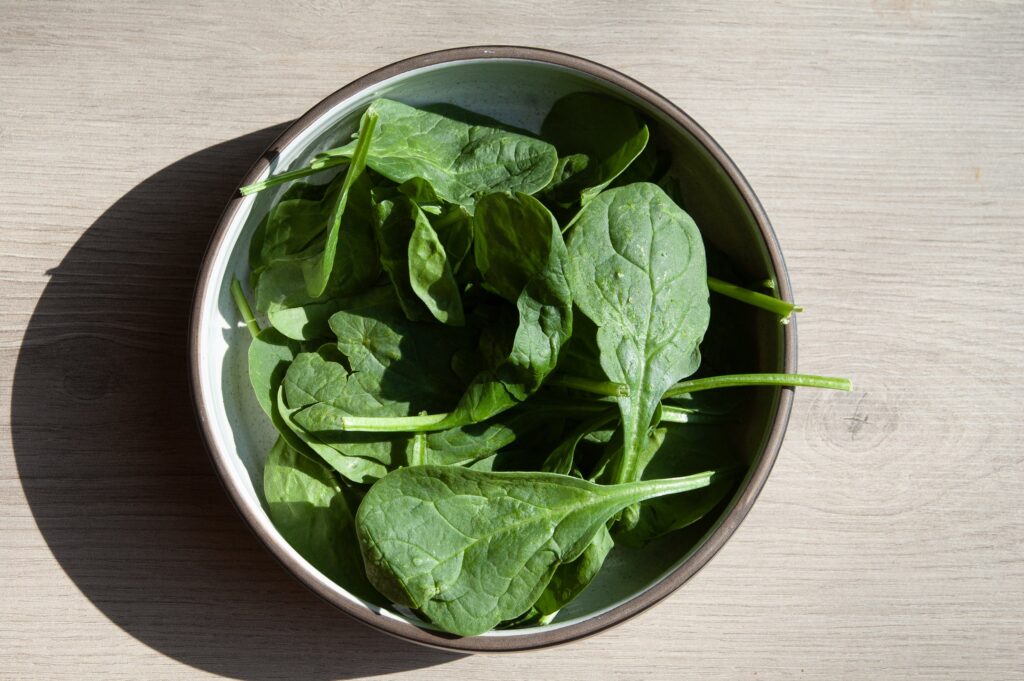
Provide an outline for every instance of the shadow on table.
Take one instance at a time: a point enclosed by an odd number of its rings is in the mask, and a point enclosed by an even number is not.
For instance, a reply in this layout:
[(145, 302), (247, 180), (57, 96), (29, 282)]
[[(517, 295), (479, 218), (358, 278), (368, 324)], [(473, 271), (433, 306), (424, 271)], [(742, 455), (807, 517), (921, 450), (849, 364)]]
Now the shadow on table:
[(239, 178), (284, 125), (252, 133), (199, 151), (159, 171), (115, 202), (85, 233), (53, 272), (27, 327), (14, 375), (11, 422), (16, 462), (26, 497), (42, 534), (63, 569), (91, 602), (125, 631), (161, 653), (206, 671), (243, 679), (321, 679), (352, 678), (420, 668), (452, 661), (455, 656), (408, 644), (377, 633), (317, 599), (288, 575), (247, 531), (216, 478), (194, 421), (187, 377), (187, 326), (195, 276), (212, 228)]

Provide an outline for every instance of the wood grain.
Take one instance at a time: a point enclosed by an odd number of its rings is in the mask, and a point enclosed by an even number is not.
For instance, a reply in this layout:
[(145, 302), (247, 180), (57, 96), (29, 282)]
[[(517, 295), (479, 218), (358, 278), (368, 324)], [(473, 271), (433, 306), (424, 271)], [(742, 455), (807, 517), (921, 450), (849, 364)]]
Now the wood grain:
[[(1024, 4), (898, 0), (762, 4), (725, 2), (369, 2), (314, 0), (286, 3), (251, 0), (245, 3), (0, 3), (0, 398), (5, 418), (0, 433), (0, 679), (342, 679), (346, 678), (721, 679), (1008, 679), (1024, 671), (1024, 408), (1024, 333), (1019, 292), (1024, 286)], [(709, 567), (668, 601), (618, 629), (569, 647), (508, 657), (455, 657), (386, 639), (315, 600), (279, 568), (243, 527), (216, 481), (197, 435), (186, 390), (184, 340), (193, 278), (210, 229), (236, 180), (278, 127), (354, 77), (396, 59), (440, 47), (482, 43), (529, 44), (577, 53), (625, 71), (676, 101), (714, 134), (747, 174), (775, 223), (804, 312), (799, 321), (801, 369), (852, 376), (853, 395), (800, 392), (782, 456), (753, 514)]]

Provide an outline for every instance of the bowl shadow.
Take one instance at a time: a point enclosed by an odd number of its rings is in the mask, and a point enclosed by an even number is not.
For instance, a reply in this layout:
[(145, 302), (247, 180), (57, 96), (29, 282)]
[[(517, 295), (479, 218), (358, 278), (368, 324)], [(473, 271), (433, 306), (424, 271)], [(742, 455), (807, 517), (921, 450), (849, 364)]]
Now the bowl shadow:
[(15, 368), (11, 400), (11, 435), (19, 477), (37, 525), (58, 563), (84, 595), (116, 625), (154, 650), (199, 669), (239, 679), (346, 679), (424, 668), (461, 657), (393, 639), (347, 617), (306, 590), (281, 567), (246, 528), (218, 481), (195, 423), (188, 380), (187, 331), (194, 283), (208, 239), (227, 200), (252, 161), (286, 126), (282, 123), (200, 150), (156, 172), (119, 199), (94, 222), (53, 271), (29, 322)]

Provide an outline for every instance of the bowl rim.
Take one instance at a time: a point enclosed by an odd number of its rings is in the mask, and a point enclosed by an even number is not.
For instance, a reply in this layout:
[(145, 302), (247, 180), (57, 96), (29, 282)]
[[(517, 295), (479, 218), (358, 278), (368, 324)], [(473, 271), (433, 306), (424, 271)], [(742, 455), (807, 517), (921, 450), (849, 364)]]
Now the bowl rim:
[[(203, 302), (210, 288), (223, 282), (213, 280), (211, 266), (215, 256), (225, 245), (227, 230), (245, 200), (237, 191), (218, 220), (203, 258), (194, 292), (189, 331), (189, 379), (193, 404), (201, 435), (223, 486), (250, 530), (297, 580), (323, 599), (358, 620), (378, 630), (418, 644), (458, 653), (523, 651), (559, 645), (591, 636), (632, 618), (667, 597), (702, 569), (736, 531), (759, 495), (778, 456), (792, 409), (794, 388), (782, 387), (771, 426), (759, 459), (733, 506), (683, 563), (649, 588), (615, 607), (583, 621), (549, 630), (512, 636), (462, 638), (422, 628), (354, 605), (314, 578), (314, 569), (285, 550), (280, 539), (260, 529), (256, 510), (232, 482), (229, 472), (231, 454), (216, 447), (209, 416), (202, 407), (202, 384), (199, 360)], [(323, 99), (295, 121), (274, 140), (239, 182), (239, 187), (252, 183), (265, 171), (280, 151), (338, 103), (382, 81), (416, 69), (451, 62), (493, 59), (541, 63), (577, 71), (625, 90), (659, 110), (691, 134), (723, 168), (748, 207), (758, 227), (776, 275), (777, 294), (784, 300), (793, 302), (789, 276), (778, 241), (762, 205), (742, 173), (715, 140), (683, 110), (647, 86), (607, 66), (567, 53), (524, 46), (486, 45), (437, 50), (398, 61), (361, 76)], [(795, 322), (783, 327), (783, 370), (789, 374), (797, 370)]]

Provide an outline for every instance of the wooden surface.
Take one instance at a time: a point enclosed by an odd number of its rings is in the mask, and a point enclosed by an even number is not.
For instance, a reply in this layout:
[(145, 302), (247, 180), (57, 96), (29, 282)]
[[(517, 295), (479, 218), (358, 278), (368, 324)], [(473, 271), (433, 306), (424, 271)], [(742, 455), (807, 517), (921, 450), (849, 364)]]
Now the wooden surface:
[[(797, 2), (765, 8), (758, 2), (416, 2), (76, 3), (14, 2), (0, 1), (0, 484), (0, 679), (637, 679), (1010, 679), (1024, 675), (1024, 377), (1024, 190), (1024, 4), (1004, 2)], [(278, 128), (340, 85), (392, 60), (442, 47), (483, 43), (528, 44), (578, 53), (627, 72), (677, 102), (718, 138), (749, 178), (775, 223), (800, 303), (801, 369), (853, 377), (852, 395), (800, 391), (783, 451), (761, 499), (734, 538), (701, 574), (668, 601), (622, 627), (569, 647), (508, 657), (459, 658), (386, 639), (317, 601), (279, 567), (248, 532), (226, 499), (198, 438), (187, 390), (184, 344), (193, 279), (210, 230), (237, 179)]]

